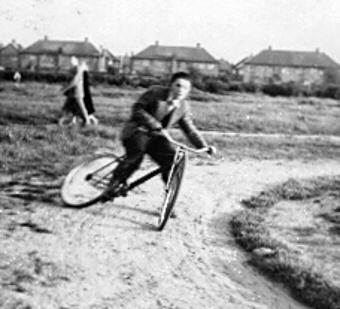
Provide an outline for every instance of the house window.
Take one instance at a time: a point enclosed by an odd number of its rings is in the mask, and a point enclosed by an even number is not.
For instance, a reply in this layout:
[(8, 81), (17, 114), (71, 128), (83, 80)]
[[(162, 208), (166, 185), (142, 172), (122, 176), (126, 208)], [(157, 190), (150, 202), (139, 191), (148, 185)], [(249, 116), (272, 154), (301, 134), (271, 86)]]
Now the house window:
[(40, 67), (42, 68), (51, 69), (55, 67), (55, 58), (54, 56), (46, 55), (40, 55)]
[(179, 68), (180, 69), (185, 70), (188, 66), (189, 65), (185, 62), (179, 62), (178, 66)]
[(160, 61), (154, 60), (152, 64), (153, 66), (157, 68), (162, 69), (166, 67), (166, 62), (162, 61)]
[(210, 70), (214, 70), (215, 69), (215, 65), (213, 64), (207, 64), (207, 69)]

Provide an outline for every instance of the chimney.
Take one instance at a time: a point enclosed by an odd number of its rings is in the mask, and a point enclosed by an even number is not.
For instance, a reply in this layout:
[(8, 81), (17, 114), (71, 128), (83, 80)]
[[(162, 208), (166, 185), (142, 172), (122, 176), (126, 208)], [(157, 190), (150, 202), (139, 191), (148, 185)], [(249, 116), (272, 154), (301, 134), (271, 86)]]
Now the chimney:
[(272, 50), (272, 46), (270, 44), (268, 47), (268, 50), (272, 51), (270, 50)]
[(85, 37), (84, 40), (87, 44), (88, 41), (88, 37)]
[(320, 52), (320, 49), (318, 48), (316, 48), (315, 52), (318, 53)]
[(201, 48), (201, 44), (199, 43), (197, 43), (196, 46), (196, 48)]
[(156, 47), (157, 46), (159, 46), (159, 41), (157, 39), (155, 42)]
[(11, 43), (14, 44), (16, 44), (16, 40), (14, 39), (12, 39)]
[(45, 42), (46, 41), (48, 40), (48, 36), (46, 34), (44, 37)]

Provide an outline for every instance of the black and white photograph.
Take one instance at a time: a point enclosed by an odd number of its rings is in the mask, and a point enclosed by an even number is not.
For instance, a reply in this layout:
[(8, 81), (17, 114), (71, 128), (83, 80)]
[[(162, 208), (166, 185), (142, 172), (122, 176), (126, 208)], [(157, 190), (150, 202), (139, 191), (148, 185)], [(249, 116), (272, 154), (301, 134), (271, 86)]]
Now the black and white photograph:
[(340, 2), (335, 0), (52, 0), (0, 0), (0, 309), (340, 309)]

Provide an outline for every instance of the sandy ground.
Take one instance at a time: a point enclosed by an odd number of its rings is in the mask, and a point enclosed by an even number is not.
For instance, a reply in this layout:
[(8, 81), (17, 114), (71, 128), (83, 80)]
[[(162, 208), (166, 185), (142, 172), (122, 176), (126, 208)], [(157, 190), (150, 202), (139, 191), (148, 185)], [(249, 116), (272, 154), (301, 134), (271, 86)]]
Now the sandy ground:
[(306, 308), (295, 300), (281, 287), (263, 277), (247, 264), (247, 256), (235, 243), (228, 226), (231, 215), (242, 207), (239, 201), (257, 193), (268, 185), (286, 180), (290, 177), (305, 177), (338, 174), (340, 170), (340, 161), (257, 161), (253, 160), (209, 162), (193, 158), (187, 167), (184, 181), (177, 205), (178, 218), (170, 220), (162, 233), (153, 230), (157, 220), (155, 213), (160, 203), (161, 183), (159, 179), (153, 180), (125, 198), (79, 210), (62, 207), (61, 203), (53, 205), (12, 199), (1, 194), (0, 223), (0, 308), (52, 309), (91, 308), (95, 309), (114, 308), (207, 308), (260, 309)]

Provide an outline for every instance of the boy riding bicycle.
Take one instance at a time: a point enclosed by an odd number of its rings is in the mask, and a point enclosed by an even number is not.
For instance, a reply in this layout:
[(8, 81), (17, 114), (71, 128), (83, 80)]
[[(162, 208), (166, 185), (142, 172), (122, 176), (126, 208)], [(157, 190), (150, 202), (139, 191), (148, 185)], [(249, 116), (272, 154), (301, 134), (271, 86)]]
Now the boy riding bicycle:
[(105, 193), (103, 197), (103, 202), (110, 199), (117, 189), (120, 184), (125, 182), (140, 165), (146, 153), (160, 166), (164, 169), (162, 173), (162, 179), (166, 184), (175, 154), (175, 149), (165, 136), (169, 133), (165, 130), (177, 123), (193, 145), (199, 148), (208, 147), (209, 154), (213, 154), (217, 151), (213, 146), (209, 147), (193, 123), (187, 98), (191, 89), (191, 82), (189, 74), (185, 72), (176, 72), (171, 78), (169, 87), (158, 86), (154, 86), (147, 90), (137, 101), (132, 107), (130, 119), (126, 123), (122, 131), (121, 139), (125, 150), (126, 157), (118, 166), (110, 182), (109, 188)]

